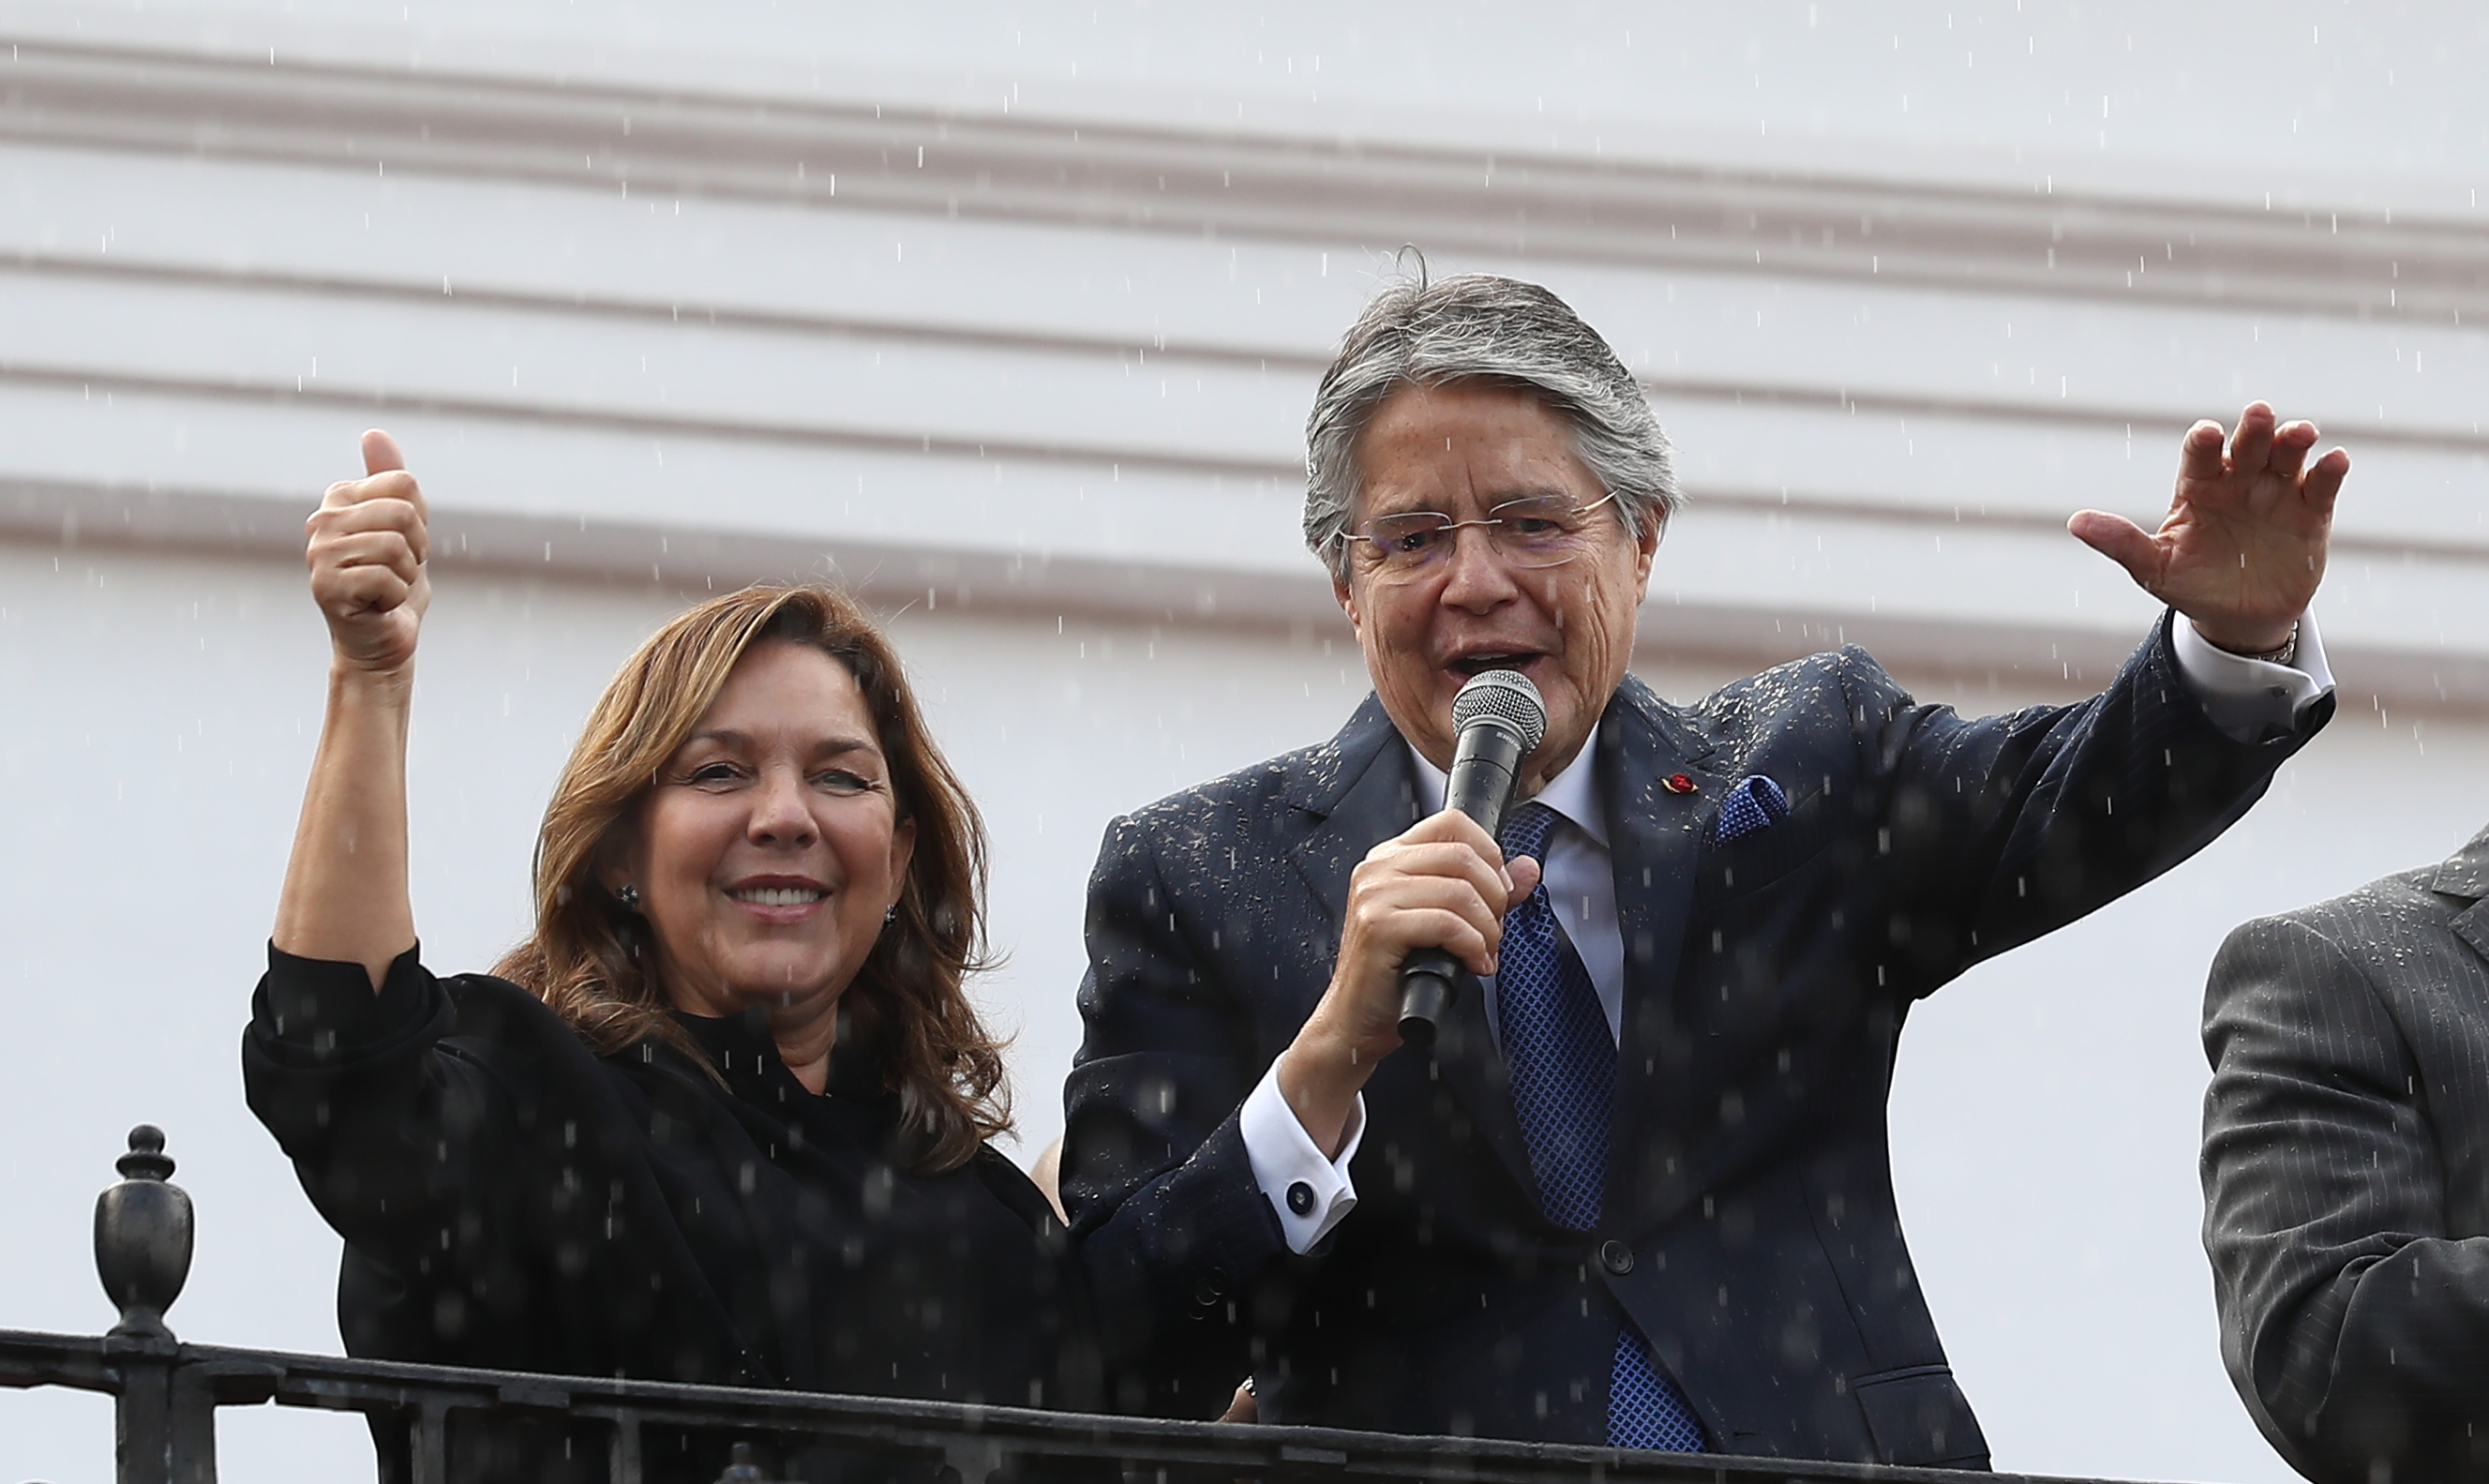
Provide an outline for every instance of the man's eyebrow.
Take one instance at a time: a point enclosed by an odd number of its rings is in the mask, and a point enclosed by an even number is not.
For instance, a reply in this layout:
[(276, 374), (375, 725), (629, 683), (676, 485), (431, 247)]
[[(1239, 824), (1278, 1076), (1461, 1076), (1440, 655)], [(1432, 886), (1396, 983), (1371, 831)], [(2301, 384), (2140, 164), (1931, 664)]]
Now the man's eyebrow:
[(1363, 514), (1368, 519), (1392, 515), (1416, 513), (1436, 513), (1434, 506), (1424, 503), (1413, 496), (1397, 501), (1386, 497), (1369, 503)]
[[(1481, 493), (1485, 508), (1490, 510), (1503, 504), (1534, 499), (1576, 499), (1574, 492), (1560, 485), (1535, 482), (1523, 482)], [(1388, 498), (1378, 501), (1366, 511), (1364, 518), (1371, 519), (1413, 514), (1447, 514), (1442, 501), (1423, 501), (1413, 496), (1404, 502), (1395, 502)]]
[(1547, 484), (1522, 484), (1487, 494), (1489, 508), (1523, 500), (1541, 499), (1579, 500), (1573, 491), (1559, 485)]

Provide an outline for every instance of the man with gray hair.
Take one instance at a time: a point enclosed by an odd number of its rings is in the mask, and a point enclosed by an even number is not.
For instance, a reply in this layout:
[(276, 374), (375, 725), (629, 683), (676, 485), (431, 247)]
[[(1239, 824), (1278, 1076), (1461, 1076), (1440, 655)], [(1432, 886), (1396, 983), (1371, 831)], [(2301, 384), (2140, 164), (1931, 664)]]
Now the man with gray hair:
[[(2074, 919), (2185, 859), (2240, 815), (2331, 712), (2330, 681), (2307, 610), (2347, 456), (2310, 457), (2317, 430), (2250, 405), (2230, 441), (2210, 421), (2187, 433), (2172, 509), (2156, 533), (2095, 511), (2071, 526), (2171, 608), (2104, 693), (2079, 704), (1974, 721), (1915, 701), (1856, 648), (1785, 665), (1690, 706), (1670, 705), (1625, 672), (1652, 559), (1679, 499), (1665, 440), (1638, 385), (1602, 338), (1544, 288), (1484, 275), (1392, 286), (1351, 328), (1310, 414), (1305, 533), (1358, 636), (1375, 691), (1334, 738), (1180, 794), (1110, 824), (1091, 889), (1085, 1043), (1070, 1080), (1062, 1194), (1110, 1304), (1137, 1315), (1128, 1404), (1206, 1415), (1248, 1371), (1263, 1421), (1884, 1463), (1985, 1467), (1986, 1442), (1948, 1367), (1902, 1240), (1883, 1118), (1898, 1032), (1909, 1006), (1971, 965)], [(1457, 690), (1489, 669), (1525, 672), (1548, 710), (1500, 842), (1444, 804)], [(1400, 1045), (1398, 965), (1424, 948), (1448, 950), (1470, 974), (1430, 1048)]]

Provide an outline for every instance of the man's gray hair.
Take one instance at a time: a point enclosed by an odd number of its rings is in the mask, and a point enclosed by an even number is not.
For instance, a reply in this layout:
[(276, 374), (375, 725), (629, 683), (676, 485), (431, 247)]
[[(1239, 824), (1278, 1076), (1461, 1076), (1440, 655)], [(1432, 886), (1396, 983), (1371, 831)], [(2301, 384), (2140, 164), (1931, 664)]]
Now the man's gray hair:
[(1343, 539), (1359, 484), (1357, 444), (1379, 406), (1401, 386), (1480, 383), (1507, 386), (1532, 393), (1572, 425), (1578, 456), (1611, 495), (1628, 532), (1639, 538), (1647, 523), (1662, 526), (1683, 501), (1672, 466), (1671, 446), (1637, 382), (1606, 341), (1557, 296), (1540, 286), (1492, 274), (1469, 274), (1429, 281), (1420, 273), (1379, 292), (1349, 329), (1318, 390), (1306, 426), (1308, 489), (1302, 524), (1305, 543), (1344, 586), (1349, 573), (1349, 544)]

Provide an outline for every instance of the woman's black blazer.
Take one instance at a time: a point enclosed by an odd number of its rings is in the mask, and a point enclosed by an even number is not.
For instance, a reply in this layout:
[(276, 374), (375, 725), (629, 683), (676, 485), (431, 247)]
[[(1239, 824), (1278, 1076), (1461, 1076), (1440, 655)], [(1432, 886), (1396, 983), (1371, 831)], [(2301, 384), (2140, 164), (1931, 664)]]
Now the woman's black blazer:
[[(394, 962), (377, 996), (360, 966), (296, 958), (272, 950), (243, 1048), (247, 1100), (292, 1159), (314, 1205), (346, 1241), (338, 1311), (349, 1354), (421, 1362), (1085, 1410), (1099, 1406), (1100, 1365), (1085, 1287), (1062, 1228), (1030, 1180), (988, 1146), (963, 1167), (935, 1177), (911, 1172), (901, 1144), (898, 1101), (852, 1054), (839, 1059), (823, 1096), (796, 1084), (759, 1023), (680, 1016), (721, 1076), (654, 1041), (601, 1058), (531, 993), (486, 975), (435, 979), (411, 952)], [(507, 1470), (474, 1459), (462, 1477), (548, 1467), (502, 1445)], [(721, 1462), (701, 1458), (688, 1471), (713, 1479)]]

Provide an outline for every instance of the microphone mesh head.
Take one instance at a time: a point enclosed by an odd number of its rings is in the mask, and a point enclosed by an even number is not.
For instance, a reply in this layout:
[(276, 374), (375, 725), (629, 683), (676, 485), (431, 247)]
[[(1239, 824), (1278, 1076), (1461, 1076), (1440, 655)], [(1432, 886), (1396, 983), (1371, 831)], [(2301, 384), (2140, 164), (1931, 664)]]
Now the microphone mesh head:
[(1543, 699), (1533, 683), (1520, 671), (1497, 670), (1483, 671), (1469, 680), (1456, 695), (1451, 715), (1456, 733), (1466, 731), (1471, 725), (1485, 718), (1500, 722), (1519, 735), (1525, 755), (1542, 742), (1548, 720)]

